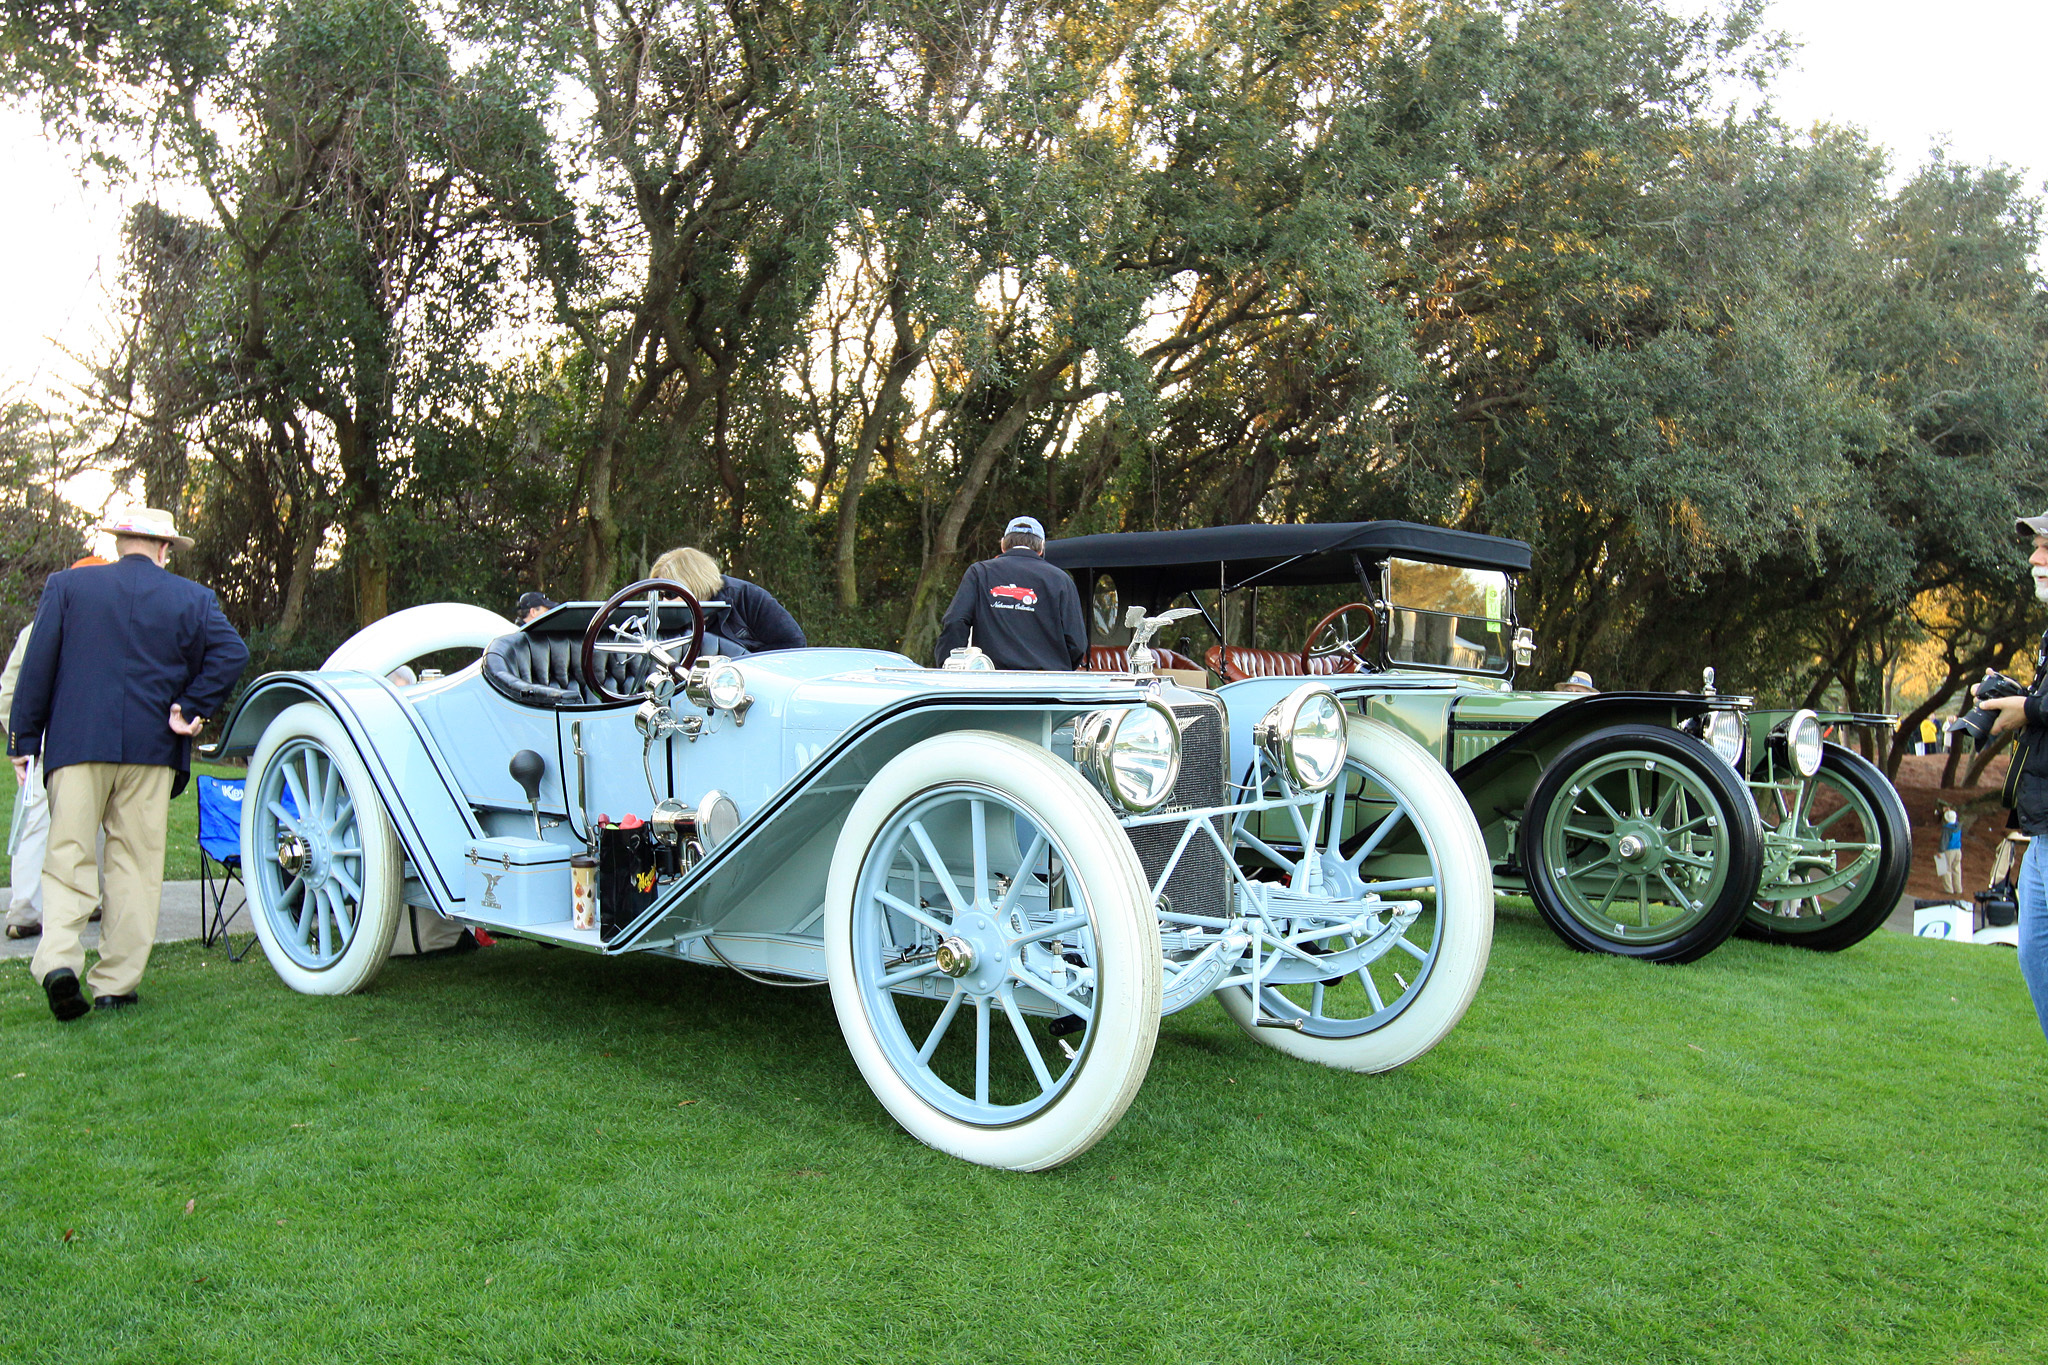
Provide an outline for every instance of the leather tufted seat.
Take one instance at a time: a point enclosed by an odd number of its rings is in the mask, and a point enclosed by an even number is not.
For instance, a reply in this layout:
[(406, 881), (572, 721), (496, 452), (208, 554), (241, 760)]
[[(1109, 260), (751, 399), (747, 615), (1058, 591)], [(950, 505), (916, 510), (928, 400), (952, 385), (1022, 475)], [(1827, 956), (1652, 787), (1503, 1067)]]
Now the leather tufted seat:
[[(1103, 672), (1121, 672), (1127, 667), (1128, 651), (1125, 647), (1107, 646), (1090, 646), (1082, 666), (1083, 670)], [(1157, 658), (1156, 666), (1161, 669), (1199, 670), (1199, 666), (1191, 658), (1172, 650), (1154, 644), (1153, 651)]]
[(1205, 655), (1209, 668), (1228, 682), (1258, 677), (1333, 676), (1348, 671), (1334, 655), (1313, 660), (1311, 669), (1303, 673), (1300, 654), (1241, 646), (1212, 646)]
[[(594, 704), (598, 699), (582, 678), (579, 637), (563, 635), (533, 635), (516, 632), (495, 638), (483, 653), (483, 673), (491, 685), (506, 695), (527, 705), (554, 706)], [(618, 695), (636, 693), (643, 685), (652, 661), (643, 656), (602, 652), (598, 656), (607, 688)]]

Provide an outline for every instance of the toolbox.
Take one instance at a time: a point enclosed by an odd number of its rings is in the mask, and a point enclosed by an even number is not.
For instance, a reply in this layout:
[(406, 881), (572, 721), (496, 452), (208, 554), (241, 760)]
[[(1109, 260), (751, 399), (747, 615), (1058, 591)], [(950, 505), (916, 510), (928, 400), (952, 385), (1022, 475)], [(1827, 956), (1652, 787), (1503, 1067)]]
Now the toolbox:
[(463, 916), (494, 924), (528, 926), (569, 921), (572, 904), (570, 858), (582, 848), (527, 837), (481, 838), (470, 843), (465, 859), (466, 899)]

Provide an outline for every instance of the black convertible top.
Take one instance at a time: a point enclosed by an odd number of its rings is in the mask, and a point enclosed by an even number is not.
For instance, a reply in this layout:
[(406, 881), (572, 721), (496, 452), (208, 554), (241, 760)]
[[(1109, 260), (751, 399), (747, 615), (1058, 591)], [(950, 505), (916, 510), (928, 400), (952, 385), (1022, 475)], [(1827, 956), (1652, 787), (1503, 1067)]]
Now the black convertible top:
[(1159, 603), (1191, 588), (1228, 590), (1251, 585), (1306, 585), (1358, 582), (1352, 559), (1367, 565), (1390, 556), (1516, 573), (1529, 571), (1532, 547), (1521, 541), (1397, 520), (1377, 520), (1348, 523), (1245, 525), (1156, 532), (1112, 533), (1048, 541), (1045, 560), (1073, 574), (1085, 587), (1096, 574), (1109, 570), (1121, 584), (1126, 577), (1142, 578)]

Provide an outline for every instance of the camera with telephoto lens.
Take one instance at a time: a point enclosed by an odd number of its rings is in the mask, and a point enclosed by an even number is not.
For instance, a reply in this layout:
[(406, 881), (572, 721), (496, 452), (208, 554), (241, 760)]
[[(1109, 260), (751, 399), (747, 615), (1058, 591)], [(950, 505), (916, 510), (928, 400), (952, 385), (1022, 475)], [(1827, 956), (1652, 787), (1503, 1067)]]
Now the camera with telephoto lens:
[(1995, 698), (2026, 695), (2027, 688), (1996, 670), (1987, 669), (1983, 680), (1975, 687), (1975, 698), (1980, 703), (1949, 723), (1945, 728), (1953, 745), (1955, 736), (1967, 733), (1980, 752), (1989, 745), (1996, 712), (1981, 705), (1983, 701)]

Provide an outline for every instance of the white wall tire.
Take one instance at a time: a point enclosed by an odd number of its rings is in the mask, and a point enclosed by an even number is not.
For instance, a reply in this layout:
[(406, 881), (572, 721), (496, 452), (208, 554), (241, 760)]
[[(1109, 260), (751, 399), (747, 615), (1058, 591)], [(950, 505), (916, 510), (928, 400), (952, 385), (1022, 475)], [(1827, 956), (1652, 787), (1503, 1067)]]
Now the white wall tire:
[(401, 909), (403, 857), (398, 839), (367, 770), (337, 717), (317, 703), (302, 702), (285, 709), (267, 726), (251, 757), (242, 813), (241, 849), (244, 879), (253, 925), (274, 970), (293, 990), (316, 995), (350, 994), (366, 988), (386, 962)]
[[(1136, 854), (1101, 799), (1071, 768), (1031, 744), (989, 732), (961, 732), (924, 740), (885, 765), (856, 801), (839, 835), (829, 879), (824, 937), (833, 1002), (850, 1052), (877, 1099), (906, 1132), (941, 1151), (981, 1165), (1014, 1170), (1050, 1169), (1085, 1152), (1117, 1123), (1144, 1078), (1158, 1033), (1162, 969), (1158, 930)], [(1056, 989), (1081, 1029), (1058, 1038), (1017, 1003), (1048, 999), (1033, 982)], [(931, 952), (941, 942), (960, 944), (949, 960), (956, 977)], [(945, 998), (905, 994), (923, 988)]]
[[(1400, 821), (1419, 835), (1404, 858), (1411, 864), (1426, 857), (1435, 905), (1409, 929), (1393, 952), (1360, 977), (1376, 977), (1372, 997), (1356, 1008), (1340, 1010), (1315, 988), (1267, 988), (1263, 1003), (1266, 1016), (1295, 1018), (1303, 1030), (1254, 1026), (1258, 1010), (1247, 987), (1229, 987), (1216, 993), (1225, 1012), (1259, 1042), (1293, 1058), (1347, 1070), (1375, 1073), (1401, 1066), (1435, 1047), (1463, 1017), (1483, 977), (1491, 946), (1494, 890), (1483, 839), (1466, 800), (1441, 765), (1417, 745), (1381, 722), (1354, 719), (1350, 724), (1347, 775), (1331, 790), (1357, 800), (1383, 796), (1404, 812), (1385, 839), (1405, 838)], [(1362, 830), (1351, 860), (1352, 889), (1372, 886), (1378, 873), (1369, 830)], [(1414, 888), (1385, 891), (1389, 897), (1416, 895)], [(1395, 976), (1405, 958), (1412, 981)], [(1364, 982), (1337, 987), (1367, 994)], [(1403, 866), (1401, 880), (1413, 880), (1414, 866)]]

